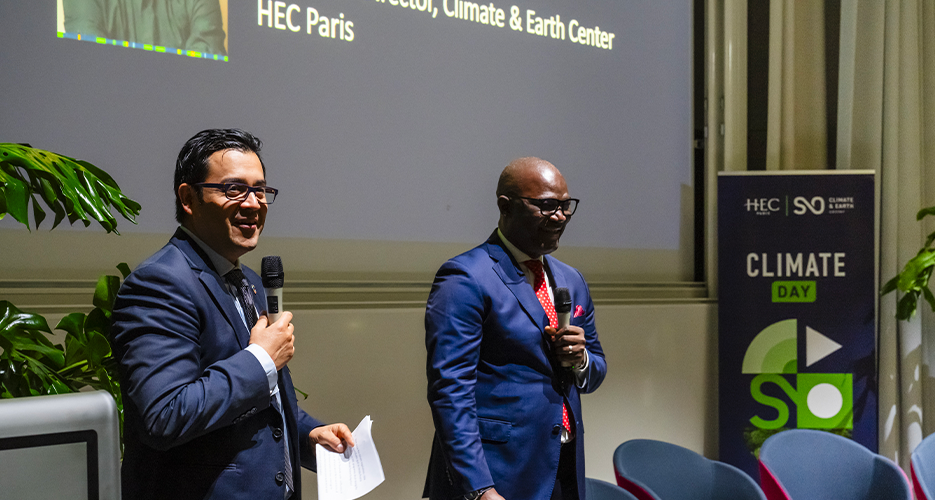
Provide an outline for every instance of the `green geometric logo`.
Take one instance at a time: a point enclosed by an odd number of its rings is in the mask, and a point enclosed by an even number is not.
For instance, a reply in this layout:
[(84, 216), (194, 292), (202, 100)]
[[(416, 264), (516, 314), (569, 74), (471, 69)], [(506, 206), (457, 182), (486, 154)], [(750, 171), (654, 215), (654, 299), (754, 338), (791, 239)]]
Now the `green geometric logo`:
[(849, 429), (853, 427), (853, 392), (852, 374), (843, 374), (810, 373), (796, 375), (796, 383), (798, 389), (792, 387), (786, 378), (779, 374), (760, 374), (751, 381), (751, 395), (755, 401), (775, 409), (777, 414), (776, 419), (768, 420), (756, 415), (749, 420), (754, 426), (764, 429), (777, 429), (785, 426), (789, 418), (789, 408), (784, 400), (763, 394), (761, 387), (767, 383), (773, 383), (783, 390), (796, 407), (798, 428), (823, 429)]
[[(753, 340), (746, 351), (742, 366), (742, 374), (758, 374), (751, 382), (751, 396), (759, 403), (772, 408), (776, 411), (776, 418), (769, 420), (755, 415), (750, 421), (754, 426), (764, 429), (777, 429), (786, 425), (790, 415), (788, 405), (784, 400), (764, 394), (761, 387), (767, 383), (775, 384), (785, 393), (796, 407), (797, 422), (798, 428), (827, 429), (849, 429), (853, 427), (853, 375), (848, 373), (797, 373), (797, 320), (791, 319), (777, 322), (764, 328)], [(840, 349), (841, 345), (811, 328), (806, 326), (806, 366), (810, 366)], [(797, 388), (793, 387), (783, 374), (796, 374), (795, 380)]]
[(781, 373), (792, 374), (797, 373), (797, 319), (789, 319), (772, 324), (761, 331), (752, 341), (745, 354), (742, 366), (742, 373), (747, 374), (772, 373)]

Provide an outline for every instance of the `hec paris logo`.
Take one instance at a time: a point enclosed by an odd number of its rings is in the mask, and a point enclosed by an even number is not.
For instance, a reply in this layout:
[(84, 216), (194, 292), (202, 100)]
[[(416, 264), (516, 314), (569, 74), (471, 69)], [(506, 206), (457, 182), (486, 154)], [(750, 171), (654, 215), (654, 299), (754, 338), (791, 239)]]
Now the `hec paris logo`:
[[(797, 319), (788, 319), (770, 325), (757, 334), (745, 353), (742, 369), (743, 374), (758, 374), (751, 382), (751, 394), (754, 400), (775, 410), (779, 414), (770, 420), (757, 415), (749, 420), (754, 426), (763, 429), (777, 429), (786, 425), (790, 416), (788, 405), (784, 400), (764, 394), (761, 386), (770, 383), (775, 384), (786, 393), (797, 409), (797, 427), (816, 429), (853, 429), (853, 390), (852, 373), (797, 373), (798, 362), (797, 355)], [(840, 349), (841, 345), (811, 328), (806, 326), (806, 368)], [(790, 384), (791, 374), (795, 375), (796, 388)]]
[(747, 212), (754, 212), (758, 215), (769, 215), (770, 213), (779, 212), (783, 206), (779, 198), (749, 198), (745, 200), (744, 206)]

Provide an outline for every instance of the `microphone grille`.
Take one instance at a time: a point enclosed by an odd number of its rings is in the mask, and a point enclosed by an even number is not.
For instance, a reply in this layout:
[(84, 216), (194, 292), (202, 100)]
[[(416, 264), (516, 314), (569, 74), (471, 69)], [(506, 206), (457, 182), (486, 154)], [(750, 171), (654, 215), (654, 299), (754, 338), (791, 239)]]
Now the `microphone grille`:
[(571, 310), (572, 302), (569, 290), (563, 287), (555, 288), (554, 298), (555, 296), (555, 308), (557, 313), (569, 313)]
[(279, 256), (266, 256), (262, 258), (261, 267), (261, 276), (264, 288), (282, 288), (284, 281), (284, 274), (281, 259)]

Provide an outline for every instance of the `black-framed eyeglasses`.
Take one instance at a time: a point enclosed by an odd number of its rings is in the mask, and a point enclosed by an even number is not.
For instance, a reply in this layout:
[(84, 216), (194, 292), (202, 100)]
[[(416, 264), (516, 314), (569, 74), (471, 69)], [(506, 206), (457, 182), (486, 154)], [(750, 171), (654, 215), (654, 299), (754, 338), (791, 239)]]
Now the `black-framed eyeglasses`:
[(204, 187), (217, 189), (223, 192), (228, 199), (236, 201), (242, 201), (246, 200), (250, 193), (254, 193), (258, 202), (269, 205), (273, 203), (278, 193), (278, 189), (266, 186), (258, 186), (254, 187), (239, 183), (198, 183), (194, 186), (204, 188)]
[(522, 197), (515, 197), (515, 198), (524, 200), (540, 209), (540, 213), (544, 216), (551, 216), (560, 209), (566, 217), (573, 215), (580, 200), (573, 198), (562, 200), (551, 198), (542, 199)]

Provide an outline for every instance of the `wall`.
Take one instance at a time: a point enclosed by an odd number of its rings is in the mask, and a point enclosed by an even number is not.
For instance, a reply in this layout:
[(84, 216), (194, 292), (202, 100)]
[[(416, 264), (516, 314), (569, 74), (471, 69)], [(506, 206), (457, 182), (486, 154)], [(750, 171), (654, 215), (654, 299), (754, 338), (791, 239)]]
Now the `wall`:
[[(431, 279), (378, 281), (345, 279), (287, 280), (285, 306), (295, 313), (297, 355), (290, 364), (296, 386), (310, 395), (301, 405), (310, 413), (327, 422), (343, 421), (353, 428), (368, 413), (374, 421), (373, 431), (387, 479), (368, 500), (420, 498), (434, 429), (426, 397), (423, 310)], [(598, 332), (608, 361), (608, 376), (597, 392), (583, 397), (588, 476), (613, 482), (612, 455), (617, 445), (632, 438), (651, 438), (669, 441), (717, 458), (716, 382), (717, 308), (702, 283), (639, 283), (593, 280), (589, 283), (596, 304)], [(0, 300), (9, 300), (24, 310), (45, 314), (53, 326), (67, 312), (89, 310), (95, 282), (76, 270), (73, 262), (62, 263), (62, 269), (18, 269), (15, 264), (0, 271)], [(21, 233), (17, 238), (0, 239), (0, 246), (11, 251), (6, 255), (34, 255), (43, 248)], [(309, 498), (317, 498), (314, 472), (304, 471), (303, 478)], [(164, 236), (149, 242), (144, 254), (163, 243)], [(95, 252), (78, 250), (74, 257), (86, 259)], [(122, 247), (124, 252), (137, 253), (136, 244)], [(79, 248), (102, 248), (89, 240)], [(135, 258), (129, 258), (132, 267), (139, 263)], [(43, 241), (55, 234), (46, 232)]]
[[(366, 498), (373, 500), (399, 500), (420, 498), (434, 430), (426, 396), (423, 308), (403, 309), (307, 310), (296, 313), (297, 355), (290, 364), (296, 386), (309, 393), (309, 398), (299, 404), (310, 413), (326, 421), (343, 421), (353, 428), (368, 413), (374, 421), (373, 433), (387, 480)], [(716, 453), (716, 305), (696, 302), (677, 304), (597, 305), (597, 327), (608, 362), (608, 376), (597, 392), (584, 397), (587, 476), (613, 481), (612, 454), (617, 445), (633, 437), (667, 440), (713, 457)], [(315, 474), (304, 470), (303, 479), (308, 498), (317, 498)]]

